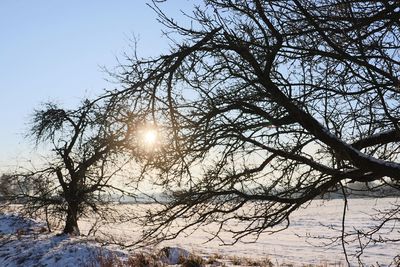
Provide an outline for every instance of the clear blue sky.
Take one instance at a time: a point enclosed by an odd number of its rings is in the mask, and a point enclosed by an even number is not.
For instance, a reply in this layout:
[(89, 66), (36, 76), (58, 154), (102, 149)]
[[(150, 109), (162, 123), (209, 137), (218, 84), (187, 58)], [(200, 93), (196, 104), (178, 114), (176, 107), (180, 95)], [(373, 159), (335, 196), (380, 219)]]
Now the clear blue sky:
[[(74, 106), (83, 98), (101, 93), (104, 88), (113, 88), (117, 86), (106, 82), (107, 75), (101, 71), (101, 66), (112, 68), (117, 65), (116, 57), (121, 57), (123, 52), (129, 52), (130, 38), (134, 35), (139, 37), (139, 51), (142, 56), (156, 55), (168, 49), (168, 42), (161, 34), (162, 26), (157, 22), (155, 13), (148, 7), (145, 0), (118, 0), (114, 1), (98, 0), (71, 0), (67, 1), (51, 0), (1, 0), (0, 5), (0, 118), (1, 125), (0, 138), (0, 172), (22, 158), (31, 148), (23, 138), (31, 112), (42, 103), (51, 100), (68, 107)], [(180, 17), (180, 9), (189, 9), (194, 1), (184, 0), (171, 0), (167, 3), (162, 5), (167, 13), (174, 17)]]

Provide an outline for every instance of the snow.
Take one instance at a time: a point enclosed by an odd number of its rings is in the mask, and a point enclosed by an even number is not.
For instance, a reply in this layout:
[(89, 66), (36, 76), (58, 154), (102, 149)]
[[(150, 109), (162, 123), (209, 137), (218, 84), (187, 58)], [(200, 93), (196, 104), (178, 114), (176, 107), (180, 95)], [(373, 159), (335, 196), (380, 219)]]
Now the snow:
[(100, 253), (112, 253), (124, 258), (127, 253), (115, 248), (103, 248), (99, 243), (84, 237), (71, 237), (67, 235), (57, 235), (54, 233), (47, 233), (43, 223), (33, 220), (23, 218), (13, 214), (0, 214), (0, 266), (44, 266), (67, 267), (84, 266), (96, 260)]
[(44, 227), (44, 224), (41, 223), (32, 219), (24, 218), (21, 217), (13, 214), (1, 214), (0, 212), (0, 222), (1, 220), (0, 229), (0, 234), (4, 235), (5, 234), (10, 234), (17, 233), (18, 231), (23, 229), (26, 232), (30, 232), (34, 230), (34, 228)]
[[(130, 256), (136, 255), (115, 245), (103, 245), (95, 239), (85, 236), (75, 237), (63, 234), (48, 233), (43, 223), (39, 221), (24, 218), (10, 213), (0, 214), (0, 266), (4, 267), (25, 266), (74, 267), (79, 266), (98, 267), (100, 257), (107, 258), (116, 257), (122, 262), (126, 262)], [(189, 258), (192, 254), (186, 250), (178, 247), (166, 247), (158, 252), (161, 261), (168, 265), (176, 265), (184, 258)]]
[[(340, 242), (330, 246), (323, 246), (324, 242), (329, 242), (328, 238), (340, 236), (342, 214), (344, 201), (339, 199), (331, 200), (317, 200), (312, 203), (307, 208), (299, 210), (291, 217), (291, 223), (288, 229), (271, 235), (267, 233), (263, 234), (255, 243), (246, 243), (240, 242), (231, 246), (221, 246), (221, 242), (217, 239), (207, 242), (211, 236), (208, 232), (215, 230), (216, 225), (204, 227), (194, 233), (188, 232), (173, 240), (166, 241), (160, 244), (161, 248), (165, 246), (181, 247), (191, 252), (204, 256), (216, 253), (221, 255), (259, 258), (269, 258), (275, 263), (284, 264), (292, 264), (299, 266), (310, 264), (330, 264), (338, 266), (345, 265), (345, 259)], [(389, 208), (392, 202), (400, 206), (400, 201), (395, 198), (389, 198), (375, 199), (371, 198), (349, 199), (349, 209), (347, 213), (346, 230), (361, 229), (365, 230), (377, 223), (370, 220), (370, 215), (375, 214), (377, 209)], [(368, 266), (378, 262), (383, 266), (389, 265), (398, 253), (398, 244), (370, 244), (362, 256), (364, 263)], [(97, 231), (108, 233), (113, 237), (127, 242), (134, 241), (141, 229), (129, 222), (129, 223), (104, 225)], [(353, 246), (348, 245), (348, 254), (355, 254), (358, 250), (357, 243)], [(81, 221), (81, 229), (84, 232), (89, 229), (89, 221)], [(391, 238), (400, 237), (397, 224), (394, 231), (389, 234)], [(355, 257), (350, 255), (350, 261), (357, 267), (359, 262)], [(382, 233), (390, 231), (393, 225), (389, 224), (382, 229)], [(228, 233), (221, 236), (227, 241), (231, 237)], [(325, 239), (311, 237), (325, 237)]]
[[(341, 223), (341, 214), (343, 207), (343, 200), (338, 199), (328, 201), (319, 200), (314, 202), (305, 209), (300, 210), (291, 218), (291, 225), (287, 230), (271, 235), (267, 234), (261, 235), (257, 243), (238, 243), (232, 246), (222, 246), (218, 240), (204, 243), (209, 237), (207, 231), (212, 229), (213, 225), (201, 229), (188, 236), (183, 235), (174, 240), (163, 242), (157, 247), (148, 249), (158, 253), (162, 251), (164, 256), (163, 261), (168, 264), (177, 264), (180, 257), (189, 257), (194, 254), (207, 258), (216, 254), (226, 257), (222, 261), (228, 266), (234, 266), (228, 259), (239, 256), (254, 259), (262, 259), (269, 258), (275, 265), (292, 264), (296, 266), (311, 264), (329, 266), (345, 266), (345, 260), (340, 243), (329, 246), (321, 246), (324, 240), (311, 238), (310, 236), (326, 237), (337, 236)], [(43, 222), (36, 220), (26, 219), (9, 213), (0, 215), (0, 266), (95, 266), (100, 255), (115, 255), (123, 261), (138, 251), (130, 251), (115, 245), (103, 245), (93, 237), (82, 236), (78, 237), (48, 233)], [(375, 223), (368, 216), (378, 209), (387, 208), (391, 203), (400, 204), (396, 198), (386, 198), (384, 199), (350, 199), (346, 226), (349, 230), (356, 228), (367, 229)], [(364, 253), (362, 259), (367, 266), (378, 263), (382, 266), (389, 266), (398, 252), (397, 244), (372, 244)], [(134, 241), (140, 230), (128, 222), (123, 224), (110, 223), (101, 227), (98, 232), (110, 235), (117, 240)], [(82, 233), (89, 230), (91, 221), (83, 219), (80, 223)], [(397, 225), (390, 234), (391, 237), (400, 237)], [(354, 254), (358, 247), (349, 245), (348, 250), (349, 254)], [(358, 266), (357, 258), (350, 256), (351, 266)], [(383, 232), (391, 230), (391, 225), (387, 225)], [(230, 238), (227, 234), (224, 238)]]
[[(351, 151), (357, 155), (358, 157), (362, 158), (371, 163), (380, 164), (378, 165), (385, 166), (394, 170), (395, 171), (400, 171), (400, 164), (395, 162), (387, 161), (380, 159), (375, 158), (360, 151), (349, 144), (343, 141), (333, 134), (327, 129), (322, 127), (322, 132), (330, 138), (335, 140), (335, 142), (339, 143), (349, 151)], [(381, 133), (385, 135), (385, 132)]]

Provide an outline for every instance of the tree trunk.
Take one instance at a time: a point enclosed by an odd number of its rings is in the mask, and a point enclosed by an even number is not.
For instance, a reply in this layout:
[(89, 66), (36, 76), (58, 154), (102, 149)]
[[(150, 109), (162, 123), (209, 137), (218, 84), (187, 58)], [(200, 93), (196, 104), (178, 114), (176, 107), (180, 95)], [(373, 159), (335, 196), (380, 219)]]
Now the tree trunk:
[(67, 214), (66, 222), (65, 223), (65, 227), (63, 231), (63, 233), (74, 235), (80, 235), (80, 233), (77, 220), (78, 216), (78, 204), (76, 203), (69, 203)]

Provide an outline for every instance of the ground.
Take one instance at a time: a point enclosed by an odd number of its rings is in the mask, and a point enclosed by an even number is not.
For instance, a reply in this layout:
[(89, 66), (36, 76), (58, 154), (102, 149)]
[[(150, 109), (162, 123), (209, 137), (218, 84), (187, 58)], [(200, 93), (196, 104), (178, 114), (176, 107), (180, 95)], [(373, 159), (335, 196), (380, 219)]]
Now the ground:
[[(66, 235), (56, 235), (61, 231), (49, 233), (44, 221), (28, 219), (20, 216), (15, 213), (0, 213), (0, 267), (29, 266), (86, 266), (90, 267), (127, 266), (139, 266), (138, 262), (150, 262), (157, 266), (170, 266), (185, 259), (210, 266), (267, 266), (271, 263), (275, 266), (346, 266), (340, 243), (333, 246), (320, 246), (322, 236), (336, 233), (335, 229), (339, 227), (341, 222), (342, 200), (317, 201), (292, 217), (291, 226), (286, 230), (273, 235), (263, 234), (256, 243), (238, 243), (233, 246), (222, 246), (216, 241), (205, 243), (208, 238), (206, 234), (207, 229), (193, 233), (189, 236), (182, 235), (175, 240), (161, 243), (158, 247), (149, 248), (139, 251), (104, 243), (105, 237), (110, 236), (117, 240), (133, 241), (140, 229), (135, 228), (131, 223), (118, 224), (112, 223), (102, 225), (98, 230), (96, 236), (84, 236), (74, 237)], [(399, 203), (399, 199), (395, 198), (388, 199), (357, 199), (351, 200), (347, 224), (347, 229), (371, 227), (371, 223), (368, 213)], [(366, 266), (395, 266), (396, 259), (400, 258), (397, 244), (377, 244), (370, 245), (363, 255), (363, 259)], [(393, 238), (400, 237), (397, 225), (388, 225), (383, 231)], [(87, 234), (93, 219), (80, 220), (81, 232)], [(350, 256), (351, 266), (358, 266), (358, 261), (354, 256)], [(348, 245), (348, 253), (356, 253), (358, 248)], [(317, 241), (309, 237), (318, 236)], [(133, 205), (129, 207), (136, 209), (138, 205)], [(107, 234), (102, 238), (101, 233)]]
[[(254, 262), (245, 262), (249, 259), (241, 258), (228, 258), (224, 259), (220, 256), (216, 255), (201, 257), (181, 248), (175, 247), (165, 247), (158, 251), (154, 251), (151, 253), (145, 251), (135, 252), (129, 251), (116, 245), (106, 245), (92, 237), (83, 236), (75, 237), (64, 234), (49, 233), (43, 222), (26, 218), (10, 213), (0, 213), (0, 266), (8, 267), (21, 266), (41, 266), (68, 267), (85, 266), (89, 267), (128, 266), (140, 266), (144, 262), (149, 262), (155, 266), (180, 266), (180, 262), (192, 263), (201, 263), (207, 266), (245, 266), (240, 263), (246, 264), (251, 263), (254, 267)], [(260, 265), (267, 266), (268, 261), (259, 261)]]
[(20, 217), (14, 214), (0, 214), (0, 266), (83, 266), (88, 265), (96, 259), (100, 252), (105, 253), (111, 252), (123, 258), (127, 256), (125, 252), (115, 247), (106, 247), (102, 248), (100, 243), (86, 237), (71, 237), (67, 235), (58, 235), (54, 233), (49, 233), (42, 222), (37, 221)]

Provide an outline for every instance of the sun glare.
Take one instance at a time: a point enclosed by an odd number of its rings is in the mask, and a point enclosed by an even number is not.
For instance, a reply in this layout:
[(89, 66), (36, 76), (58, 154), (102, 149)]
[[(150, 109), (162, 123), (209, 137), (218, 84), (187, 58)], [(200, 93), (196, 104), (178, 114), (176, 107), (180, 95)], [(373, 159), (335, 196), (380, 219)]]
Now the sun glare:
[(157, 139), (157, 132), (155, 130), (151, 129), (152, 130), (147, 130), (144, 132), (143, 139), (144, 143), (149, 146), (152, 146), (156, 143)]
[(162, 133), (160, 128), (156, 125), (152, 123), (147, 123), (149, 124), (145, 124), (138, 128), (137, 137), (139, 147), (145, 152), (148, 153), (152, 153), (158, 151), (158, 150), (162, 144)]

